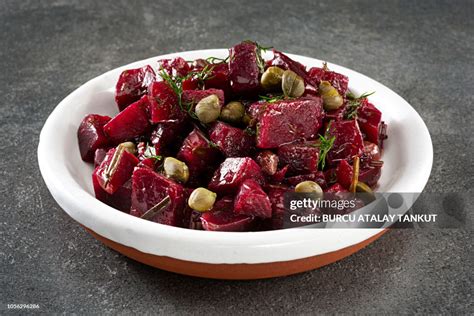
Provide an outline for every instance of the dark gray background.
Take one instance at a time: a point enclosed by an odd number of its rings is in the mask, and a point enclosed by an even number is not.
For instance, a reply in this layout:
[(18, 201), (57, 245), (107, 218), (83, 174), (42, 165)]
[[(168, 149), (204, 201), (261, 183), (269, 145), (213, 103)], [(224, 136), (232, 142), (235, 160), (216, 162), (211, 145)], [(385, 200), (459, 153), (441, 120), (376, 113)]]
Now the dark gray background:
[(466, 211), (472, 212), (473, 158), (473, 32), (473, 1), (329, 1), (318, 3), (311, 1), (259, 1), (252, 0), (185, 3), (157, 1), (110, 1), (97, 4), (93, 1), (0, 1), (0, 133), (2, 137), (0, 144), (0, 203), (2, 211), (0, 226), (0, 311), (5, 309), (7, 303), (37, 303), (41, 312), (68, 312), (91, 313), (108, 312), (213, 313), (223, 312), (328, 313), (462, 313), (473, 312), (472, 229), (416, 230), (398, 230), (390, 232), (362, 251), (342, 261), (315, 271), (285, 278), (248, 282), (213, 281), (182, 276), (154, 269), (132, 261), (110, 250), (92, 238), (62, 211), (51, 197), (41, 178), (37, 165), (36, 150), (40, 129), (51, 111), (62, 98), (86, 81), (120, 65), (159, 54), (187, 50), (228, 47), (244, 39), (253, 39), (288, 52), (321, 58), (357, 70), (387, 85), (411, 103), (424, 119), (432, 136), (434, 148), (434, 164), (427, 192), (461, 192), (468, 198), (465, 202)]

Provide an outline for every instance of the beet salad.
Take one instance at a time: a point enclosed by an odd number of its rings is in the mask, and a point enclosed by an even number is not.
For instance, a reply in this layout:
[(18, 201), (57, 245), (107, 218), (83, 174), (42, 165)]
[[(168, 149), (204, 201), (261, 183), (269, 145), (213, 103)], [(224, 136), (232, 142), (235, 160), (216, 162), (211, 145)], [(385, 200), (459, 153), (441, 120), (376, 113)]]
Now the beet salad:
[(269, 49), (248, 40), (231, 47), (226, 58), (209, 57), (190, 61), (180, 58), (157, 60), (156, 64), (123, 71), (119, 76), (115, 89), (115, 101), (120, 112), (114, 117), (92, 114), (87, 115), (80, 124), (77, 135), (81, 157), (86, 162), (95, 164), (92, 180), (96, 198), (120, 211), (158, 223), (192, 229), (215, 231), (251, 231), (281, 229), (286, 210), (283, 201), (285, 194), (289, 192), (311, 193), (320, 198), (327, 192), (372, 192), (380, 177), (383, 164), (381, 157), (386, 131), (381, 112), (368, 100), (369, 93), (354, 95), (348, 88), (348, 77), (333, 71), (324, 63), (318, 67), (309, 68), (272, 48), (273, 58), (265, 60), (261, 54)]

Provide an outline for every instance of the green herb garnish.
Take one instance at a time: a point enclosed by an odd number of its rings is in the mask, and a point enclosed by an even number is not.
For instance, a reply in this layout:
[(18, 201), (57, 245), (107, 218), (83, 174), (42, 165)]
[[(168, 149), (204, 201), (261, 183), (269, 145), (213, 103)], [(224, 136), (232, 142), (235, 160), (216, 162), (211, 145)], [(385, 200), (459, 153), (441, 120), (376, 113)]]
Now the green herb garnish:
[(228, 62), (229, 58), (229, 56), (226, 57), (226, 58), (212, 57), (213, 56), (206, 58), (206, 60), (208, 63), (215, 64), (224, 63)]
[(336, 138), (336, 136), (329, 137), (328, 133), (331, 125), (331, 123), (329, 123), (326, 130), (325, 135), (319, 135), (319, 142), (313, 145), (316, 147), (319, 147), (320, 151), (319, 160), (318, 159), (318, 164), (319, 166), (322, 171), (325, 167), (326, 156), (333, 146)]
[(283, 95), (278, 95), (270, 97), (268, 96), (260, 95), (259, 98), (264, 101), (268, 103), (272, 103), (285, 99), (285, 96)]
[(143, 155), (146, 158), (152, 158), (156, 160), (161, 160), (164, 158), (160, 155), (157, 155), (156, 150), (157, 149), (153, 146), (150, 146), (148, 143), (147, 146)]
[(375, 91), (370, 93), (364, 93), (358, 97), (356, 97), (353, 93), (349, 91), (346, 95), (348, 101), (346, 113), (345, 115), (347, 119), (352, 119), (356, 117), (357, 117), (358, 108), (360, 107), (362, 101), (375, 93)]

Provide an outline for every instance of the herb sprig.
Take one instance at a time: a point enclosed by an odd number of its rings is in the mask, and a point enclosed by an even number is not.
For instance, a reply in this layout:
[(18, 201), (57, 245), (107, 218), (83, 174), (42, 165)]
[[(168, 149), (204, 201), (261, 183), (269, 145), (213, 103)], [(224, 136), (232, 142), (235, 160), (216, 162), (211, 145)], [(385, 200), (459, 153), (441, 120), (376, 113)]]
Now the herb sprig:
[(285, 99), (285, 96), (283, 95), (279, 95), (268, 97), (270, 96), (259, 95), (259, 98), (264, 101), (268, 103), (272, 103)]
[(329, 137), (328, 133), (331, 125), (331, 123), (329, 123), (326, 130), (325, 135), (319, 135), (319, 142), (314, 145), (314, 146), (319, 147), (320, 151), (320, 152), (318, 163), (320, 167), (323, 171), (325, 167), (326, 157), (328, 153), (332, 148), (334, 144), (336, 137), (336, 136)]
[(345, 115), (347, 119), (352, 119), (356, 117), (357, 117), (358, 108), (359, 108), (363, 100), (372, 95), (376, 92), (375, 91), (368, 93), (367, 92), (362, 94), (358, 97), (353, 94), (353, 93), (349, 91), (346, 95), (348, 102), (346, 115)]

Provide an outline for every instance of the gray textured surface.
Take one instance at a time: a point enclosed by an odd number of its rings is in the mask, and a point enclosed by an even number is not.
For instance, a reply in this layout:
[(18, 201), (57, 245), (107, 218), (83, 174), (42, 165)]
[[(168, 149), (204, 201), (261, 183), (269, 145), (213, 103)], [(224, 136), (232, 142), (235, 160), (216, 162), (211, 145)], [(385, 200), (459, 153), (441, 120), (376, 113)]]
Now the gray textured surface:
[(144, 1), (140, 3), (79, 1), (1, 1), (0, 6), (0, 133), (3, 139), (0, 145), (0, 206), (2, 210), (0, 225), (0, 311), (5, 311), (6, 303), (37, 303), (41, 312), (68, 312), (91, 313), (107, 312), (216, 313), (224, 310), (234, 313), (251, 312), (302, 313), (322, 312), (329, 313), (473, 313), (473, 275), (472, 230), (401, 230), (390, 232), (364, 250), (342, 261), (315, 271), (285, 278), (250, 282), (231, 282), (196, 279), (156, 270), (134, 262), (106, 248), (86, 233), (62, 211), (48, 193), (37, 168), (36, 148), (42, 124), (58, 102), (70, 92), (89, 79), (125, 63), (168, 52), (229, 46), (243, 39), (254, 39), (289, 52), (326, 59), (359, 71), (389, 86), (409, 101), (424, 119), (432, 135), (435, 156), (433, 170), (427, 191), (473, 192), (473, 101), (474, 46), (472, 34), (474, 10), (472, 1), (403, 1), (334, 1), (322, 3), (283, 1), (220, 1), (213, 4), (203, 1), (198, 5), (159, 1)]

